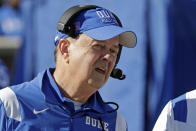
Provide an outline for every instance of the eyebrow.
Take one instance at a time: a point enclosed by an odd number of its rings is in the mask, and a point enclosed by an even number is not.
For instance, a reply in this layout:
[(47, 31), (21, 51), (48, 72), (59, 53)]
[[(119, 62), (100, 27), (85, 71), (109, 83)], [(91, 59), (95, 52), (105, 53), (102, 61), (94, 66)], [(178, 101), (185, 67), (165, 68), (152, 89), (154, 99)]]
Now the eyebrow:
[[(112, 46), (113, 47), (116, 49), (119, 49), (120, 48), (120, 44)], [(105, 41), (103, 40), (97, 40), (93, 39), (92, 42), (93, 43), (95, 41)]]
[(117, 45), (112, 46), (117, 49), (119, 49), (120, 45), (119, 44)]

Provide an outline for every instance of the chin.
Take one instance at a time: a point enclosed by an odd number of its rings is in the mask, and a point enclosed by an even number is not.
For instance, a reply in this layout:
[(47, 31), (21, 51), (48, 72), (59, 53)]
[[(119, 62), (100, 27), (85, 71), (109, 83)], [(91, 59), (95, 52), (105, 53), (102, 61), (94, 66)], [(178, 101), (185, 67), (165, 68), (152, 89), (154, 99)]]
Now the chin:
[(94, 88), (96, 89), (100, 89), (105, 83), (105, 81), (101, 80), (103, 81), (98, 80), (90, 79), (88, 81), (88, 85), (89, 85)]

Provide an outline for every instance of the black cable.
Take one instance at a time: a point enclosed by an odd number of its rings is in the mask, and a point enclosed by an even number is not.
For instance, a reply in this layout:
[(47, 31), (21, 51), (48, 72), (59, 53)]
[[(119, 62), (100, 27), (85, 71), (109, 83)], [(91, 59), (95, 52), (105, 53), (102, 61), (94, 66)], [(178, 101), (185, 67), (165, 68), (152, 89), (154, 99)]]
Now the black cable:
[(105, 104), (112, 104), (116, 106), (117, 107), (113, 110), (107, 111), (108, 113), (112, 113), (118, 110), (119, 109), (119, 105), (117, 103), (113, 102), (105, 102)]
[(99, 117), (98, 119), (102, 128), (102, 131), (105, 131), (104, 128), (102, 121), (101, 117), (100, 119)]

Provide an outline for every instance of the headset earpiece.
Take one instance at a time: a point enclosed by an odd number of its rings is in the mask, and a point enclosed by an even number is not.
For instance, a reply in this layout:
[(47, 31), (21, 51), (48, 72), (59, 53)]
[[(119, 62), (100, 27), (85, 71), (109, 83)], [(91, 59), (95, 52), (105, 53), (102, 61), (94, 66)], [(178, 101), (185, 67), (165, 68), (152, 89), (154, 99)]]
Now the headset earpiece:
[(64, 33), (68, 35), (73, 38), (76, 38), (77, 36), (75, 33), (75, 26), (72, 24), (68, 24), (70, 25), (66, 25), (63, 30), (63, 34)]

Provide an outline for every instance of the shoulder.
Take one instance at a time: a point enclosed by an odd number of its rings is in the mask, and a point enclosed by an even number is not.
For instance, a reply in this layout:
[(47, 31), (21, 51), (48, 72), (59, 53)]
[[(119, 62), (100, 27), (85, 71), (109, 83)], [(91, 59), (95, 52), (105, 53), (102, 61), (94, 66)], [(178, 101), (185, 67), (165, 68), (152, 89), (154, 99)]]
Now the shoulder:
[(13, 90), (17, 97), (18, 95), (20, 98), (29, 97), (35, 97), (35, 95), (40, 95), (42, 85), (43, 75), (44, 73), (42, 72), (37, 75), (39, 76), (37, 76), (32, 80), (28, 82), (26, 82), (16, 85), (9, 87), (10, 88)]
[(6, 99), (10, 99), (14, 97), (15, 97), (15, 93), (9, 88), (11, 87), (7, 87), (0, 90), (0, 99), (2, 100)]
[(176, 98), (171, 101), (172, 105), (172, 107), (174, 115), (174, 119), (179, 121), (186, 122), (189, 118), (193, 119), (193, 117), (193, 116), (195, 117), (194, 120), (195, 118), (196, 120), (196, 116), (195, 116), (191, 113), (196, 113), (196, 90), (194, 90), (189, 92), (188, 92)]
[(189, 100), (196, 100), (196, 90), (192, 90), (192, 91), (186, 93), (186, 99)]
[(172, 125), (173, 119), (173, 114), (172, 101), (169, 101), (164, 108), (158, 118), (154, 126), (153, 131), (170, 131), (170, 125)]
[(1, 111), (2, 110), (4, 110), (7, 117), (18, 121), (21, 121), (21, 111), (28, 108), (33, 105), (38, 105), (41, 101), (42, 103), (43, 97), (41, 93), (41, 89), (36, 86), (34, 86), (30, 83), (32, 82), (24, 82), (26, 83), (22, 83), (22, 84), (9, 87), (4, 88), (0, 90)]
[[(162, 111), (157, 121), (153, 130), (153, 131), (157, 131), (161, 129), (166, 129), (171, 128), (171, 129), (175, 127), (175, 129), (177, 124), (179, 126), (180, 123), (185, 123), (189, 125), (189, 126), (194, 125), (194, 124), (196, 121), (196, 90), (194, 90), (189, 92), (188, 92), (174, 99), (169, 101)], [(185, 127), (184, 125), (183, 127)]]
[(117, 111), (116, 124), (116, 131), (127, 131), (127, 125), (126, 121), (122, 115), (118, 112)]
[(0, 105), (3, 106), (5, 111), (8, 118), (12, 118), (16, 120), (21, 121), (20, 109), (18, 100), (14, 92), (11, 88), (7, 87), (8, 88), (5, 88), (1, 90), (0, 91), (0, 100), (2, 104)]
[(170, 116), (173, 115), (173, 119), (176, 120), (180, 121), (185, 122), (188, 114), (187, 113), (191, 111), (189, 110), (196, 110), (196, 90), (195, 90), (188, 92), (168, 102), (167, 104), (163, 110), (164, 111), (168, 113), (166, 114)]

